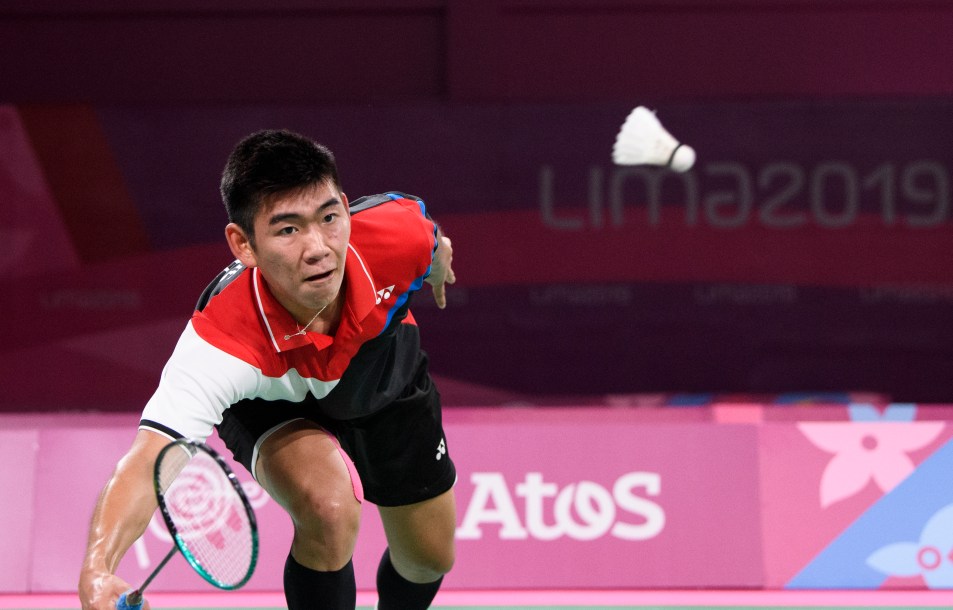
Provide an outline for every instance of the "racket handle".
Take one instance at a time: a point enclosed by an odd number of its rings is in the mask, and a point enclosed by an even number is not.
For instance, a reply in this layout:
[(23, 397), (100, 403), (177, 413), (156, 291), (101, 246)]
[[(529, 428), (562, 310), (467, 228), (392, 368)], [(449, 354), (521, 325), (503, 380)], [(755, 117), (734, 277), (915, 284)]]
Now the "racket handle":
[(140, 610), (143, 605), (143, 597), (139, 590), (131, 590), (122, 594), (118, 600), (116, 606), (117, 610)]

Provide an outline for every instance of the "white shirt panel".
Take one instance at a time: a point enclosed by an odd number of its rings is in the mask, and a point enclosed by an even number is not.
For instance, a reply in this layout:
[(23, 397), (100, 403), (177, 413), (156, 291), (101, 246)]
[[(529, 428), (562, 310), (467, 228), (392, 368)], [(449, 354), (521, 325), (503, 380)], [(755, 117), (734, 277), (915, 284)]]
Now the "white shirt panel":
[(319, 398), (326, 396), (337, 384), (339, 380), (327, 381), (304, 378), (293, 368), (280, 378), (265, 377), (260, 369), (207, 343), (196, 332), (189, 321), (164, 369), (157, 389), (144, 408), (142, 419), (156, 422), (188, 438), (206, 439), (221, 420), (225, 409), (246, 398), (300, 402), (310, 393)]

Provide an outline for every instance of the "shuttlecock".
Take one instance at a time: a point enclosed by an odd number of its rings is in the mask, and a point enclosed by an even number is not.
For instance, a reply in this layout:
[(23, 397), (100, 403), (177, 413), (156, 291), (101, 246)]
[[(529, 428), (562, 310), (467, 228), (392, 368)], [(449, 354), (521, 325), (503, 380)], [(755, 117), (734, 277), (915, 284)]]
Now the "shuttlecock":
[(693, 148), (681, 143), (662, 126), (655, 113), (643, 106), (638, 106), (630, 112), (616, 137), (612, 152), (613, 162), (618, 165), (642, 165), (665, 166), (675, 171), (682, 172), (689, 170), (695, 162), (696, 154)]

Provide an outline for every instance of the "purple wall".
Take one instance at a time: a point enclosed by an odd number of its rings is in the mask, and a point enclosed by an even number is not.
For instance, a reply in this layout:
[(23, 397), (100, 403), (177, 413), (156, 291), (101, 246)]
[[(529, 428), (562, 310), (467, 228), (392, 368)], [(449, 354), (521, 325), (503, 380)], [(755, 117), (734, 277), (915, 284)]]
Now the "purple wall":
[(558, 0), (365, 0), (332, 3), (301, 0), (153, 0), (131, 3), (109, 0), (11, 0), (0, 6), (0, 55), (3, 59), (0, 100), (11, 102), (239, 103), (298, 102), (366, 103), (394, 99), (468, 101), (574, 101), (709, 99), (768, 97), (891, 96), (947, 96), (953, 89), (953, 68), (948, 60), (953, 52), (953, 6), (941, 0), (828, 2), (821, 0), (669, 0), (604, 0), (597, 2)]
[[(906, 401), (953, 401), (953, 292), (950, 175), (953, 164), (953, 37), (953, 4), (937, 1), (720, 1), (406, 0), (348, 2), (347, 7), (301, 1), (152, 0), (148, 2), (12, 0), (0, 6), (0, 134), (1, 294), (0, 410), (139, 410), (200, 290), (229, 257), (220, 238), (224, 218), (215, 187), (230, 145), (251, 130), (279, 125), (307, 132), (335, 149), (350, 196), (396, 189), (420, 194), (456, 241), (459, 279), (448, 310), (438, 313), (420, 298), (416, 311), (448, 404), (543, 403), (630, 393), (759, 393), (872, 391)], [(629, 110), (640, 103), (656, 109), (667, 126), (699, 150), (698, 166), (686, 175), (641, 173), (612, 166), (609, 153), (615, 132)]]

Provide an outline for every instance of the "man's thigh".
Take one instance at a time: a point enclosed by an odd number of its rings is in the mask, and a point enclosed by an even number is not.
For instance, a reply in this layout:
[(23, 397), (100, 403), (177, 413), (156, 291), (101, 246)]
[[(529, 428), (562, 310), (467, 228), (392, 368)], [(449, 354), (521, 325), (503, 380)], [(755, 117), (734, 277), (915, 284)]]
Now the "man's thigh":
[(346, 505), (359, 504), (363, 499), (361, 484), (353, 465), (334, 437), (320, 426), (306, 420), (295, 420), (270, 433), (260, 445), (255, 466), (257, 480), (276, 502), (294, 514), (301, 511), (301, 505), (318, 501), (342, 503)]

